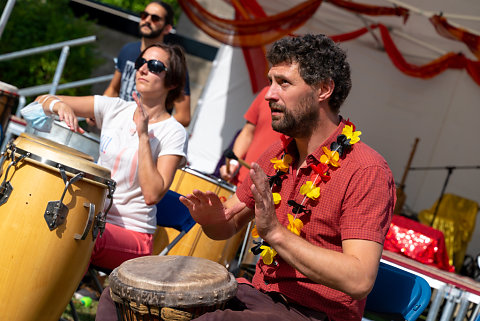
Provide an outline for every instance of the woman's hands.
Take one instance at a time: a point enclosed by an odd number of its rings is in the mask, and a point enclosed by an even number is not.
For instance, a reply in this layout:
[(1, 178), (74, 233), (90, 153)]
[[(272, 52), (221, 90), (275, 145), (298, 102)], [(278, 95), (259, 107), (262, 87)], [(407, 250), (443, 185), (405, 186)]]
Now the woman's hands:
[(134, 100), (137, 104), (137, 108), (136, 113), (137, 117), (134, 117), (134, 119), (136, 126), (137, 133), (139, 137), (143, 134), (148, 134), (148, 127), (149, 117), (147, 113), (144, 109), (142, 104), (141, 97), (138, 96), (136, 92), (133, 92), (132, 96)]
[(42, 106), (45, 112), (49, 112), (58, 115), (60, 121), (64, 121), (69, 128), (73, 131), (83, 134), (84, 130), (79, 126), (77, 118), (72, 108), (62, 100), (58, 99), (58, 97), (50, 95), (43, 95), (36, 98), (35, 101), (39, 102)]

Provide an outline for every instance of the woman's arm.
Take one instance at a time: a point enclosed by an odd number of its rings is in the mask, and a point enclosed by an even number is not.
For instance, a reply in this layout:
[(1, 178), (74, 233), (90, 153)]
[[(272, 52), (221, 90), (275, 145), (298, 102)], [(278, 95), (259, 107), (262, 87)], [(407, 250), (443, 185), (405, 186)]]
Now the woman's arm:
[(47, 114), (57, 114), (60, 120), (65, 122), (70, 129), (77, 132), (84, 133), (83, 129), (79, 126), (77, 117), (82, 117), (89, 118), (94, 117), (94, 96), (83, 96), (79, 97), (73, 96), (65, 96), (43, 95), (38, 97), (34, 100), (41, 104), (45, 113)]

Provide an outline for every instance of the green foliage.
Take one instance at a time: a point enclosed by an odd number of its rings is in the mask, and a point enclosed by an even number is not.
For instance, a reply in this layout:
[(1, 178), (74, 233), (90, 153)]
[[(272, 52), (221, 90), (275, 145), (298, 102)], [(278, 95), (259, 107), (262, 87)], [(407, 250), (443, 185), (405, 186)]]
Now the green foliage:
[[(5, 29), (0, 40), (0, 54), (8, 53), (70, 40), (95, 35), (95, 24), (83, 18), (76, 18), (68, 4), (69, 0), (17, 0), (11, 14)], [(52, 82), (60, 55), (61, 49), (52, 51), (4, 61), (0, 61), (0, 80), (20, 88), (25, 88), (44, 84), (48, 84)], [(102, 63), (96, 51), (96, 44), (94, 43), (70, 47), (64, 70), (59, 83), (65, 83), (90, 78), (93, 69)], [(71, 95), (90, 95), (90, 88), (85, 86), (66, 90), (57, 93)], [(0, 11), (5, 7), (7, 0), (0, 0)]]
[[(121, 8), (133, 12), (138, 13), (144, 10), (147, 5), (152, 1), (150, 0), (100, 0), (100, 2)], [(177, 22), (181, 12), (181, 8), (176, 0), (161, 0), (164, 2), (170, 4), (175, 13), (174, 18), (174, 25)]]

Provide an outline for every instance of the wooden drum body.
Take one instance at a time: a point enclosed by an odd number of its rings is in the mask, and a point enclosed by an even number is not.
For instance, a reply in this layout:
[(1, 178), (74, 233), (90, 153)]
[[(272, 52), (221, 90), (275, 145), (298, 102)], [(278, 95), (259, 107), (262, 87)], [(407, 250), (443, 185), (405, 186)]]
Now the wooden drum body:
[(158, 320), (190, 320), (208, 312), (223, 308), (224, 304), (236, 294), (237, 288), (237, 283), (233, 275), (227, 271), (225, 267), (217, 263), (201, 258), (181, 256), (149, 256), (132, 259), (123, 263), (110, 274), (110, 291), (112, 298), (123, 321)]
[(104, 204), (106, 196), (112, 197), (115, 184), (110, 178), (109, 170), (99, 166), (88, 160), (31, 139), (22, 133), (13, 143), (8, 145), (3, 157), (0, 193), (0, 320), (32, 321), (37, 320), (58, 320), (72, 296), (88, 266), (96, 237), (103, 231), (105, 222)]
[[(238, 249), (244, 237), (245, 231), (241, 231), (229, 239), (220, 241), (210, 239), (203, 231), (199, 224), (195, 224), (189, 232), (170, 250), (169, 255), (178, 255), (199, 257), (208, 259), (226, 266), (234, 259)], [(194, 189), (202, 191), (211, 191), (218, 195), (222, 201), (225, 201), (233, 195), (235, 191), (235, 187), (219, 179), (216, 180), (199, 172), (189, 168), (185, 168), (177, 170), (170, 189), (171, 190), (183, 195), (191, 194)], [(158, 254), (179, 232), (171, 228), (159, 228), (155, 237), (154, 244), (154, 253)]]

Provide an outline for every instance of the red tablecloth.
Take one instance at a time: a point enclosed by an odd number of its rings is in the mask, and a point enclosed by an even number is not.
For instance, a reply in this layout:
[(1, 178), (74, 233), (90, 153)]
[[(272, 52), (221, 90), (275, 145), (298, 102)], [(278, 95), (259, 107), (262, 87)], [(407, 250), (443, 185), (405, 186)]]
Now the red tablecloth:
[(384, 248), (386, 250), (402, 254), (408, 257), (424, 264), (435, 266), (445, 271), (454, 272), (454, 266), (449, 265), (448, 253), (446, 249), (444, 236), (442, 232), (424, 224), (399, 215), (394, 215), (385, 241)]

